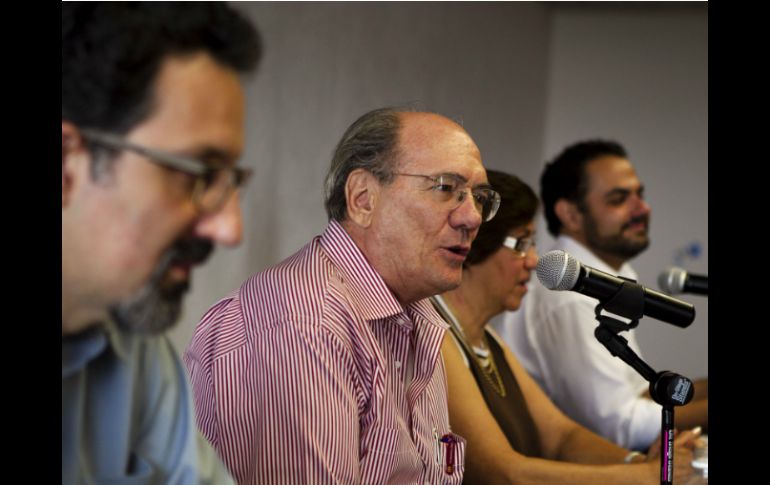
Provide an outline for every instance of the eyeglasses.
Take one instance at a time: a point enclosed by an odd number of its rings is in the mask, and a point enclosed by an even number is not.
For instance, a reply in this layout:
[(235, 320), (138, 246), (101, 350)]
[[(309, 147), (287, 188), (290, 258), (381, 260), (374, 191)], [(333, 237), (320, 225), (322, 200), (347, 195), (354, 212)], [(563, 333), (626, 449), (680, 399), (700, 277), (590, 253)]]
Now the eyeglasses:
[(507, 236), (503, 243), (503, 246), (510, 249), (515, 252), (518, 256), (522, 257), (526, 257), (528, 253), (529, 249), (535, 247), (536, 245), (534, 238), (528, 237), (516, 238), (511, 236)]
[(466, 180), (461, 176), (454, 174), (441, 174), (434, 176), (415, 174), (392, 172), (396, 175), (425, 178), (434, 184), (429, 188), (435, 195), (436, 199), (443, 203), (453, 202), (452, 210), (458, 207), (465, 200), (467, 192), (470, 190), (476, 210), (481, 214), (482, 221), (486, 222), (492, 219), (495, 215), (500, 205), (501, 199), (499, 194), (488, 186), (482, 186), (473, 188), (469, 188)]
[(177, 170), (195, 177), (195, 182), (192, 191), (192, 199), (200, 211), (204, 213), (213, 213), (219, 211), (237, 188), (244, 186), (252, 173), (251, 169), (230, 166), (220, 163), (211, 163), (170, 153), (163, 151), (138, 145), (128, 141), (118, 136), (97, 130), (89, 129), (81, 129), (81, 133), (85, 139), (92, 143), (113, 149), (128, 150), (144, 156), (153, 162), (166, 168)]

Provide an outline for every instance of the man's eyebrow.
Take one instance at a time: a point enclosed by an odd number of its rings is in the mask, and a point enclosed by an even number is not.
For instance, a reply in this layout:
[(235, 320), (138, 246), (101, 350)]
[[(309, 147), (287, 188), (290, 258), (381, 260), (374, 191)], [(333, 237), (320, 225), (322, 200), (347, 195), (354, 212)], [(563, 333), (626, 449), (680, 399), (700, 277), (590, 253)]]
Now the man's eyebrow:
[(625, 195), (623, 196), (629, 195), (632, 191), (632, 190), (624, 188), (616, 187), (617, 188), (613, 188), (605, 193), (604, 196), (606, 198), (610, 198), (616, 195)]
[(604, 197), (609, 198), (616, 195), (622, 195), (626, 196), (632, 193), (644, 193), (644, 186), (640, 185), (637, 189), (631, 189), (619, 187), (614, 188), (605, 193)]
[(443, 172), (436, 175), (437, 177), (440, 176), (450, 176), (458, 179), (467, 184), (468, 180), (468, 179), (456, 172)]
[[(450, 175), (457, 178), (463, 182), (463, 183), (467, 183), (468, 179), (462, 175), (458, 173), (454, 172), (446, 172), (438, 175)], [(490, 183), (485, 181), (474, 186), (472, 187), (475, 188), (492, 188), (491, 184)]]

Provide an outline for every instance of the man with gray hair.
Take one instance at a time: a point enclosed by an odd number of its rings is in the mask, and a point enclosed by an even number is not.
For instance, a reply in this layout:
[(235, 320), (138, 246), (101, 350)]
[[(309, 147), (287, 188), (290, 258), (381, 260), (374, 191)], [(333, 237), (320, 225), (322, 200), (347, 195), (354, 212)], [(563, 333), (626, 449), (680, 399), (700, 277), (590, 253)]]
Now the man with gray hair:
[(248, 279), (239, 289), (214, 305), (202, 318), (185, 356), (194, 389), (199, 425), (240, 483), (461, 483), (463, 474), (464, 440), (451, 432), (448, 420), (446, 378), (439, 350), (447, 327), (426, 298), (460, 285), (463, 263), (481, 223), (495, 216), (500, 196), (489, 187), (478, 148), (461, 126), (437, 114), (382, 108), (363, 115), (346, 132), (337, 146), (326, 182), (325, 204), (330, 220), (325, 231), (288, 259)]

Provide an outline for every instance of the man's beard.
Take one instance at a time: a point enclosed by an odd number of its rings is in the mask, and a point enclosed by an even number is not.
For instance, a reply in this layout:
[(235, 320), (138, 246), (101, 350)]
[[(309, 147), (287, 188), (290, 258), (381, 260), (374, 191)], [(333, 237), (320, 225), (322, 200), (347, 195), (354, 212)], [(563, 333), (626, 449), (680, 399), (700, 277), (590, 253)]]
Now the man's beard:
[(164, 283), (164, 279), (172, 265), (179, 263), (188, 264), (194, 264), (202, 262), (207, 258), (213, 249), (213, 244), (208, 240), (196, 238), (186, 238), (179, 241), (162, 255), (159, 262), (146, 284), (133, 295), (125, 300), (113, 306), (110, 310), (110, 314), (119, 327), (125, 331), (146, 334), (158, 334), (172, 327), (181, 314), (182, 300), (189, 287), (189, 281), (185, 281), (173, 283)]
[(594, 248), (599, 251), (616, 256), (625, 260), (631, 259), (645, 250), (649, 245), (649, 238), (646, 233), (644, 239), (630, 239), (623, 235), (624, 231), (634, 223), (644, 222), (647, 229), (649, 228), (649, 216), (645, 215), (634, 218), (622, 226), (620, 230), (617, 234), (608, 236), (601, 236), (598, 231), (598, 226), (594, 218), (590, 214), (585, 213), (585, 221), (584, 230), (589, 247)]

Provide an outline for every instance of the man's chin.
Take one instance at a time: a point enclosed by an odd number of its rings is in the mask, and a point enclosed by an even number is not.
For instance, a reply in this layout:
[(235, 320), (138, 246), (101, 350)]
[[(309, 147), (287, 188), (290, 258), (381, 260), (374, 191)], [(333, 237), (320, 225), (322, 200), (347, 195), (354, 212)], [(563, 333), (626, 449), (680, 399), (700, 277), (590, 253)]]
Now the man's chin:
[(647, 228), (643, 229), (634, 229), (636, 230), (627, 229), (620, 234), (619, 238), (628, 242), (636, 242), (649, 240)]
[(633, 241), (629, 241), (621, 246), (618, 251), (622, 256), (630, 259), (631, 258), (635, 257), (641, 253), (646, 250), (649, 245), (649, 239), (645, 236), (644, 238), (635, 240)]
[(438, 294), (443, 293), (447, 291), (453, 290), (460, 286), (462, 282), (462, 270), (456, 272), (456, 274), (448, 274), (443, 279), (440, 286), (440, 290)]
[(179, 318), (181, 314), (183, 297), (187, 290), (187, 283), (163, 290), (156, 288), (151, 289), (145, 288), (136, 296), (113, 307), (110, 312), (111, 316), (122, 330), (129, 332), (150, 335), (160, 334), (172, 328)]
[(182, 303), (185, 293), (189, 290), (191, 269), (194, 265), (202, 263), (212, 251), (214, 245), (208, 240), (189, 238), (180, 240), (162, 255), (147, 283), (132, 296), (110, 308), (110, 314), (120, 328), (128, 332), (147, 334), (158, 334), (172, 328), (181, 315)]

